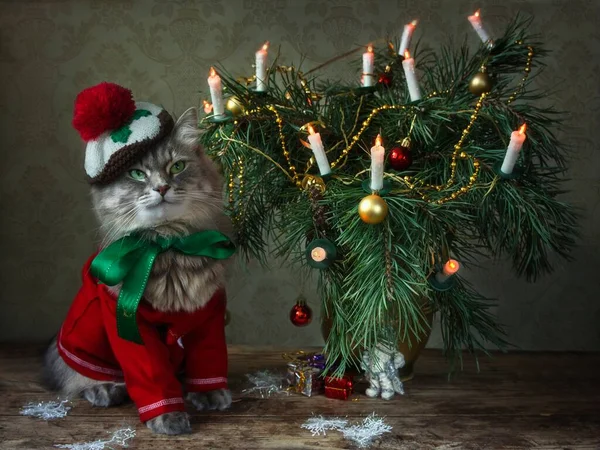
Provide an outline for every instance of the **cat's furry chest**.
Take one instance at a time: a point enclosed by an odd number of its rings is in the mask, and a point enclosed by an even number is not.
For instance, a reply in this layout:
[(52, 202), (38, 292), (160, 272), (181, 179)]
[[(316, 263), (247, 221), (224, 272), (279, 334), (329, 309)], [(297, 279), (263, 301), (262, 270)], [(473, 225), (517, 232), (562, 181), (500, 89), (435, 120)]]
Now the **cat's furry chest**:
[[(225, 262), (202, 257), (189, 256), (170, 251), (158, 255), (154, 263), (143, 297), (152, 307), (161, 312), (176, 312), (180, 311), (191, 312), (203, 307), (212, 297), (217, 290), (224, 285), (225, 277)], [(119, 291), (121, 286), (115, 286), (112, 290), (116, 295)]]

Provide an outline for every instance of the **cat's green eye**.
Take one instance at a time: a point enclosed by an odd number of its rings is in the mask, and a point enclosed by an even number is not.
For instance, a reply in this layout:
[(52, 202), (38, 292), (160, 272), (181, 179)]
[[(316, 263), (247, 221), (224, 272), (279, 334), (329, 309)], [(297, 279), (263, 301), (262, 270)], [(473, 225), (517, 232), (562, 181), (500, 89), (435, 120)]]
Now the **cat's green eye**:
[(170, 168), (169, 170), (171, 174), (177, 174), (183, 171), (185, 167), (186, 166), (184, 161), (178, 161), (174, 163), (173, 163)]
[(129, 175), (135, 180), (140, 181), (144, 180), (146, 176), (144, 172), (141, 170), (137, 169), (133, 169), (129, 171)]

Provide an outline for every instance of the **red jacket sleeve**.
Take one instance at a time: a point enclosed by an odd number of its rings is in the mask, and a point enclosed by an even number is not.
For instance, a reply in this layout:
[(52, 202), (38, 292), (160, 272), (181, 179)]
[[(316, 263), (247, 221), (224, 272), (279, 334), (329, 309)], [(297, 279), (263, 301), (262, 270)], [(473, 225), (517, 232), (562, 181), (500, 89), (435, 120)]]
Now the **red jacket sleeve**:
[(227, 348), (225, 334), (226, 295), (224, 290), (219, 290), (205, 307), (206, 318), (201, 326), (183, 337), (183, 341), (185, 352), (185, 361), (186, 389), (190, 392), (204, 392), (227, 387)]
[(138, 312), (137, 317), (138, 327), (144, 344), (139, 344), (125, 340), (119, 337), (117, 332), (116, 309), (116, 301), (112, 300), (103, 301), (103, 316), (105, 328), (115, 356), (121, 366), (129, 395), (137, 406), (140, 420), (144, 422), (165, 413), (175, 411), (185, 411), (181, 385), (176, 376), (176, 369), (171, 362), (168, 348), (161, 340), (156, 328), (144, 320), (143, 315)]

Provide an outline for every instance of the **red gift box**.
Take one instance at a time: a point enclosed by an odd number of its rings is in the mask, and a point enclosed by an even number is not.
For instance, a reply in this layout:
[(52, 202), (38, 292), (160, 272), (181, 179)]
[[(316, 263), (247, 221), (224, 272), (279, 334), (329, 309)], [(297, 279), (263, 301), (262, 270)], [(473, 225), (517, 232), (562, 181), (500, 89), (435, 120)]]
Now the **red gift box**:
[(345, 375), (340, 378), (329, 377), (325, 377), (325, 396), (329, 398), (345, 400), (349, 398), (352, 393), (353, 387), (353, 380), (351, 375)]

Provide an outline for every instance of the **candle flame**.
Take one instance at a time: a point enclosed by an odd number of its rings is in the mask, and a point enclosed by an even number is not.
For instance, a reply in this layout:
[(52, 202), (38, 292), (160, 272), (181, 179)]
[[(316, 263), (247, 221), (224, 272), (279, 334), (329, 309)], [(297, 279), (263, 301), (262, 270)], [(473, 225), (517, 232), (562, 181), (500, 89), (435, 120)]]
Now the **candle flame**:
[(443, 271), (445, 275), (454, 275), (460, 269), (460, 265), (459, 262), (453, 259), (449, 259), (445, 264), (444, 266), (444, 270)]
[(262, 49), (263, 51), (267, 51), (267, 50), (269, 46), (269, 41), (267, 41), (263, 44)]
[(478, 9), (474, 14), (475, 17), (479, 17), (480, 15), (480, 9)]
[(410, 54), (408, 50), (405, 50), (404, 54), (404, 58), (407, 59), (411, 58), (410, 57)]
[(203, 100), (203, 109), (206, 114), (208, 114), (212, 111), (213, 107), (213, 105), (206, 100)]
[(413, 28), (417, 26), (418, 24), (418, 20), (416, 19), (414, 20), (409, 24), (413, 27)]
[(307, 128), (309, 132), (310, 135), (314, 135), (315, 133), (314, 128), (309, 124)]
[(370, 43), (367, 48), (367, 50), (369, 53), (373, 53), (373, 47)]
[(381, 136), (379, 133), (376, 138), (375, 145), (378, 146), (382, 146), (382, 141)]
[(211, 67), (210, 69), (209, 76), (211, 77), (215, 77), (217, 75), (215, 70), (214, 67)]
[(519, 129), (519, 134), (524, 135), (527, 127), (525, 122)]

